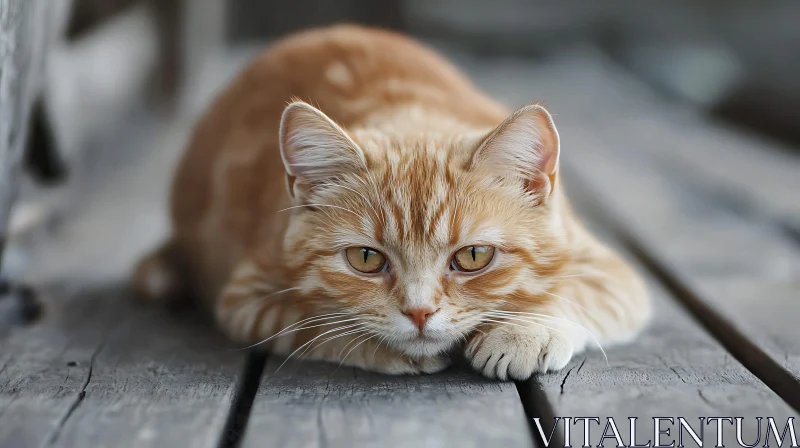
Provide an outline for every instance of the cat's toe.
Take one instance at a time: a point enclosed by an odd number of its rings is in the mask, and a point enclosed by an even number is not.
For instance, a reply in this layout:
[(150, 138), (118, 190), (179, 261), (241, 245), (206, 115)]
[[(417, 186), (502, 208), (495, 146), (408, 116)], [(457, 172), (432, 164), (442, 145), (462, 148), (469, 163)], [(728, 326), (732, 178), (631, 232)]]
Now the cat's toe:
[(570, 361), (575, 351), (572, 343), (565, 337), (559, 334), (555, 334), (551, 336), (549, 343), (541, 350), (539, 358), (539, 362), (542, 372), (555, 371), (563, 369)]
[(559, 370), (568, 363), (574, 352), (574, 347), (570, 340), (557, 332), (542, 328), (506, 328), (500, 327), (474, 337), (466, 347), (465, 355), (475, 369), (486, 377), (503, 380), (525, 380), (535, 373)]

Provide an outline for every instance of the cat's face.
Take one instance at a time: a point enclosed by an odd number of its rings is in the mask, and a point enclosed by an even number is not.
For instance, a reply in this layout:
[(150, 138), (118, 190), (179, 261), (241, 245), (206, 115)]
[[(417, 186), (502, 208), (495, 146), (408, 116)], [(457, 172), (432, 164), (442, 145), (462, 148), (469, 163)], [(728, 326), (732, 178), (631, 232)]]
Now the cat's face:
[[(305, 104), (295, 114), (305, 114), (284, 126), (284, 157), (286, 161), (290, 191), (297, 201), (286, 237), (285, 255), (298, 289), (320, 297), (326, 312), (352, 313), (358, 320), (349, 322), (357, 328), (396, 349), (413, 356), (437, 354), (458, 342), (482, 324), (492, 322), (493, 310), (515, 310), (536, 301), (544, 301), (543, 294), (566, 260), (564, 237), (555, 201), (549, 201), (554, 173), (514, 175), (514, 167), (501, 168), (505, 162), (517, 163), (517, 155), (498, 157), (492, 152), (503, 150), (509, 137), (494, 133), (488, 137), (464, 136), (444, 140), (433, 137), (416, 142), (413, 149), (400, 140), (356, 133), (348, 136), (334, 126), (330, 135), (311, 135), (314, 126), (331, 125)], [(321, 147), (329, 152), (324, 165), (303, 150), (319, 152)], [(537, 164), (546, 159), (538, 147), (532, 147)], [(525, 119), (541, 117), (542, 108), (535, 108), (536, 115)]]

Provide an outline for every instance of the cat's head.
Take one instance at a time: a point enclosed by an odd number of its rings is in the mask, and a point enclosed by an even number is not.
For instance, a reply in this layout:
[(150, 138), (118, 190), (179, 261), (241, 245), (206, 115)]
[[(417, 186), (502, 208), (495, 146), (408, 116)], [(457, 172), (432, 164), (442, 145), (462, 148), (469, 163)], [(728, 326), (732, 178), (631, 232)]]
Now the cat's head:
[(494, 130), (422, 133), (409, 139), (408, 133), (345, 130), (310, 105), (298, 101), (287, 106), (281, 125), (281, 153), (286, 167), (288, 191), (295, 202), (282, 254), (290, 268), (296, 289), (320, 298), (327, 312), (353, 313), (360, 319), (355, 322), (392, 347), (411, 356), (436, 354), (450, 347), (480, 326), (497, 318), (492, 312), (518, 310), (543, 300), (554, 275), (563, 267), (568, 257), (556, 184), (560, 140), (549, 113), (540, 105), (529, 105), (516, 111)]

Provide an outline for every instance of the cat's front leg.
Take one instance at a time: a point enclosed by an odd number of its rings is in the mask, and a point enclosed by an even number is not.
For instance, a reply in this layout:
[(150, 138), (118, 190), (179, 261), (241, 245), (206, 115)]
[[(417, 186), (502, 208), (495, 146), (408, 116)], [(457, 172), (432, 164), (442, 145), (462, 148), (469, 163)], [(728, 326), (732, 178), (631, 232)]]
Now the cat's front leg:
[(496, 310), (488, 314), (493, 323), (485, 328), (480, 328), (473, 334), (466, 347), (465, 354), (474, 368), (490, 378), (523, 380), (535, 373), (558, 370), (564, 367), (575, 353), (582, 351), (589, 344), (603, 348), (615, 343), (630, 341), (643, 327), (650, 316), (650, 306), (644, 284), (626, 262), (605, 247), (591, 241), (592, 245), (574, 255), (572, 264), (551, 290), (539, 296), (547, 301), (548, 305), (513, 311)]
[(479, 328), (469, 341), (465, 349), (465, 355), (475, 370), (487, 377), (503, 380), (525, 380), (535, 373), (560, 370), (569, 362), (574, 353), (583, 349), (585, 342), (585, 337), (580, 329), (573, 328), (569, 325), (559, 325), (553, 322), (541, 323), (530, 322), (525, 319), (510, 318), (501, 323), (493, 324)]

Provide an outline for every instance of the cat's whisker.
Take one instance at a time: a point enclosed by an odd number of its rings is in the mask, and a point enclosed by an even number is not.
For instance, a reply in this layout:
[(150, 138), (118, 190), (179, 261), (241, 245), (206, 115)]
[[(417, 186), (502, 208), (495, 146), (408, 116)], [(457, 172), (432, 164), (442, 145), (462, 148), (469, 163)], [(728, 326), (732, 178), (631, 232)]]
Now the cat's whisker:
[(561, 299), (577, 307), (587, 314), (587, 315), (591, 315), (588, 310), (583, 306), (572, 299), (567, 298), (557, 294), (547, 291), (545, 291), (545, 294)]
[(498, 312), (494, 311), (487, 314), (495, 317), (527, 322), (534, 323), (550, 329), (554, 331), (563, 331), (546, 326), (536, 319), (539, 319), (547, 321), (547, 319), (562, 321), (572, 326), (579, 328), (587, 333), (603, 354), (603, 355), (608, 365), (608, 358), (606, 352), (593, 332), (581, 325), (567, 319), (544, 315), (536, 315), (536, 313), (529, 313), (535, 316), (524, 316), (525, 312), (522, 317), (511, 315), (505, 315), (501, 313), (507, 313), (506, 311)]
[(556, 276), (554, 276), (549, 275), (541, 278), (552, 279), (575, 278), (579, 278), (584, 277), (590, 274), (591, 273), (580, 273), (578, 274), (568, 274)]
[(350, 349), (341, 360), (337, 369), (342, 366), (342, 365), (347, 358), (350, 354), (351, 353), (361, 345), (370, 340), (378, 336), (378, 335), (373, 333), (373, 334), (360, 342)]
[[(571, 325), (576, 326), (582, 329), (591, 336), (595, 343), (602, 351), (602, 348), (595, 334), (586, 327), (566, 318), (560, 318), (553, 316), (541, 314), (526, 312), (515, 312), (503, 310), (495, 310), (495, 312), (514, 313), (522, 313), (526, 314), (550, 319), (563, 320)], [(587, 309), (579, 304), (571, 300), (561, 296), (547, 292), (549, 294), (567, 301), (579, 307), (589, 316), (592, 316)]]
[[(237, 350), (237, 351), (249, 349), (265, 343), (271, 341), (272, 339), (306, 329), (320, 327), (326, 325), (335, 325), (356, 320), (356, 318), (346, 320), (333, 322), (328, 322), (317, 325), (309, 326), (308, 327), (292, 328), (293, 327), (300, 324), (302, 322), (297, 322), (288, 326), (282, 330), (265, 339)], [(305, 323), (315, 323), (322, 319), (316, 320), (316, 319)], [(332, 319), (338, 316), (332, 316), (325, 319)]]
[[(558, 332), (563, 333), (563, 330), (558, 329), (545, 325), (540, 322), (533, 320), (528, 320), (517, 318), (510, 317), (506, 316), (494, 316), (500, 319), (506, 319), (519, 321), (533, 324)], [(526, 328), (525, 326), (511, 322), (494, 320), (492, 319), (484, 319), (484, 321), (498, 324), (502, 324), (514, 326), (522, 328)], [(597, 340), (593, 336), (593, 338), (601, 351), (608, 366), (608, 358), (604, 350)]]
[(270, 297), (288, 292), (293, 291), (301, 290), (301, 288), (299, 287), (290, 287), (292, 288), (288, 288), (281, 290), (272, 292), (263, 296), (260, 296), (259, 299), (266, 299)]
[(308, 318), (306, 318), (285, 327), (281, 332), (285, 331), (289, 329), (298, 325), (302, 325), (328, 320), (342, 318), (344, 317), (351, 318), (349, 317), (356, 318), (356, 316), (350, 313), (333, 313), (329, 314), (311, 316)]
[[(511, 322), (495, 320), (487, 318), (483, 321), (498, 324), (508, 325), (517, 327), (522, 328), (529, 328), (525, 326)], [(555, 331), (559, 331), (554, 329), (553, 329), (537, 322), (529, 322)], [(503, 317), (499, 317), (497, 318), (501, 318)]]
[(374, 360), (378, 349), (380, 346), (385, 340), (387, 336), (385, 335), (379, 339), (373, 352), (372, 355), (373, 360)]
[[(312, 344), (310, 345), (297, 356), (300, 358), (312, 353), (326, 343), (332, 340), (345, 336), (353, 334), (364, 333), (369, 331), (363, 327), (359, 327), (340, 334), (335, 334), (325, 339), (315, 346)], [(349, 341), (347, 345), (353, 342)]]
[[(360, 335), (347, 342), (344, 346), (340, 351), (338, 356), (341, 357), (342, 353), (352, 344), (359, 338), (363, 336), (364, 335)], [(370, 330), (367, 329), (363, 331), (366, 334), (375, 334), (370, 331)]]
[[(351, 322), (360, 320), (355, 316), (354, 318), (333, 322), (328, 322), (307, 326), (302, 327), (293, 329), (284, 333), (287, 334), (299, 331), (331, 325), (335, 325), (345, 323)], [(314, 322), (309, 322), (312, 323)]]
[(331, 316), (327, 317), (312, 317), (292, 324), (269, 337), (261, 341), (239, 349), (236, 351), (246, 350), (257, 346), (267, 342), (275, 338), (298, 331), (328, 325), (334, 325), (358, 320), (357, 317), (340, 321), (333, 322), (329, 322), (311, 326), (306, 326), (298, 328), (291, 328), (304, 323), (313, 323), (325, 320), (337, 318), (343, 316)]
[[(573, 300), (551, 292), (546, 292), (547, 294), (552, 296), (563, 300), (577, 307), (585, 313), (586, 318), (596, 321), (592, 313), (585, 307)], [(594, 338), (594, 336), (590, 331), (590, 333)], [(594, 342), (597, 343), (597, 341)]]
[(381, 222), (381, 223), (385, 225), (382, 215), (380, 214), (369, 199), (361, 193), (354, 189), (337, 183), (332, 183), (328, 184), (323, 184), (323, 186), (330, 187), (337, 187), (345, 189), (350, 191), (356, 194), (362, 198), (369, 207), (370, 207)]
[(276, 373), (287, 362), (299, 351), (310, 344), (312, 344), (318, 339), (323, 336), (332, 332), (350, 329), (361, 326), (364, 324), (358, 323), (355, 324), (352, 324), (335, 328), (322, 333), (309, 341), (303, 344), (296, 348), (293, 352), (289, 354), (281, 365), (276, 369)]
[(342, 359), (342, 355), (348, 347), (356, 342), (361, 338), (365, 336), (373, 335), (376, 334), (367, 329), (362, 329), (357, 336), (355, 336), (343, 346), (338, 355), (339, 359)]
[(306, 207), (326, 207), (338, 209), (348, 212), (358, 217), (363, 219), (363, 217), (357, 213), (347, 208), (334, 205), (326, 204), (320, 204), (314, 203), (316, 204), (305, 204), (293, 206), (278, 210), (278, 213), (288, 211), (294, 209)]
[(532, 323), (549, 329), (558, 332), (563, 332), (566, 330), (551, 327), (546, 325), (541, 322), (549, 322), (546, 320), (533, 317), (529, 316), (522, 316), (524, 317), (516, 316), (512, 316), (501, 314), (489, 313), (488, 315), (491, 317), (503, 319), (514, 320), (514, 321)]
[(517, 316), (528, 316), (534, 318), (538, 318), (554, 320), (561, 321), (570, 325), (579, 327), (587, 331), (590, 331), (583, 326), (572, 321), (566, 318), (558, 317), (550, 315), (543, 314), (530, 312), (510, 311), (506, 310), (493, 310), (488, 313), (499, 314), (503, 314)]

